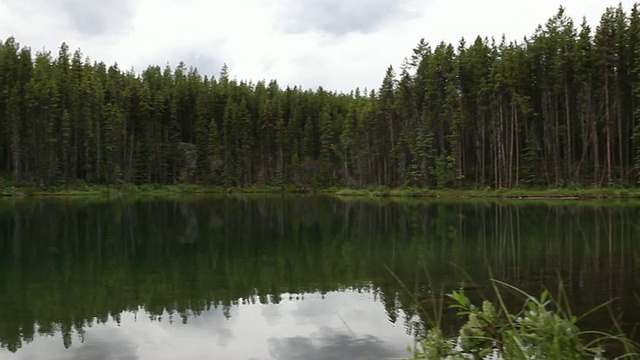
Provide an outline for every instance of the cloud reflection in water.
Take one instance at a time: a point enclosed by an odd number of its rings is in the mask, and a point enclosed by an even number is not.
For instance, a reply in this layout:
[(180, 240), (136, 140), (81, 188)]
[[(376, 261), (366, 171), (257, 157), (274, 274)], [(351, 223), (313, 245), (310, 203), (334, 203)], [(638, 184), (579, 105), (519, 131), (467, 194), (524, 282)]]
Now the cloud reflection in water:
[(401, 357), (408, 355), (404, 349), (414, 341), (406, 333), (404, 328), (390, 323), (381, 303), (374, 300), (372, 294), (347, 291), (324, 294), (306, 294), (303, 301), (283, 295), (283, 300), (277, 304), (246, 303), (231, 307), (226, 318), (221, 307), (211, 309), (195, 317), (189, 317), (186, 324), (181, 323), (178, 313), (171, 316), (165, 314), (160, 321), (151, 320), (144, 310), (133, 313), (122, 313), (120, 327), (114, 321), (87, 328), (83, 343), (74, 335), (73, 345), (68, 349), (64, 348), (60, 335), (37, 337), (14, 354), (4, 349), (0, 350), (0, 360), (54, 359), (59, 360), (92, 359), (134, 360), (141, 359), (201, 359), (205, 358), (236, 359), (357, 359)]

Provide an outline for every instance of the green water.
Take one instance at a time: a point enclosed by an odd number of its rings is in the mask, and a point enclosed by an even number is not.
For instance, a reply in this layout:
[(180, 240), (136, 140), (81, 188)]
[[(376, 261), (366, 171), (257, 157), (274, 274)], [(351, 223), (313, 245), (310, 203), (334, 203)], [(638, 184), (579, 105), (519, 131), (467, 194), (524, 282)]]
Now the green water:
[[(611, 309), (624, 329), (630, 331), (640, 319), (637, 276), (640, 268), (640, 203), (521, 202), (343, 199), (332, 197), (223, 196), (164, 200), (32, 199), (0, 202), (0, 359), (378, 359), (408, 356), (406, 350), (435, 313), (441, 313), (444, 330), (454, 333), (459, 322), (452, 310), (434, 311), (429, 295), (465, 288), (471, 298), (492, 297), (491, 276), (537, 294), (545, 287), (557, 289), (560, 278), (577, 314), (615, 297)], [(584, 319), (582, 328), (610, 330), (611, 316), (605, 308)], [(516, 311), (523, 302), (505, 289), (504, 298)]]

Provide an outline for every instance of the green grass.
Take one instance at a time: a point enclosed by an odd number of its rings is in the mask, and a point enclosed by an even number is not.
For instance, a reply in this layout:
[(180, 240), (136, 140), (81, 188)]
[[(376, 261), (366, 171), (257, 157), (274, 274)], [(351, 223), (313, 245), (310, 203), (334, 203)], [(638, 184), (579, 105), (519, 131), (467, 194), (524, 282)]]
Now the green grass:
[(337, 196), (363, 196), (388, 197), (463, 198), (501, 198), (524, 199), (632, 199), (640, 199), (640, 188), (629, 188), (631, 189), (613, 187), (601, 188), (581, 188), (577, 189), (559, 188), (535, 189), (471, 189), (467, 190), (447, 189), (434, 189), (404, 188), (392, 189), (381, 187), (366, 189), (341, 189), (334, 192)]
[(604, 187), (571, 188), (505, 189), (431, 189), (404, 187), (391, 189), (385, 186), (375, 186), (364, 188), (314, 188), (288, 185), (278, 186), (257, 186), (229, 187), (187, 184), (168, 185), (150, 184), (139, 185), (127, 184), (121, 184), (109, 186), (103, 185), (90, 185), (79, 181), (70, 185), (46, 187), (25, 183), (18, 187), (13, 186), (10, 181), (0, 179), (0, 196), (15, 196), (19, 197), (32, 196), (126, 196), (130, 195), (155, 196), (184, 194), (225, 193), (264, 194), (287, 193), (291, 194), (310, 193), (317, 193), (335, 195), (343, 197), (365, 197), (442, 198), (473, 198), (542, 199), (640, 199), (640, 188)]
[(183, 195), (206, 194), (231, 194), (235, 193), (244, 194), (304, 194), (318, 191), (310, 188), (289, 186), (263, 186), (229, 187), (213, 186), (190, 184), (165, 185), (153, 184), (145, 184), (141, 185), (127, 184), (113, 185), (108, 187), (105, 185), (95, 185), (77, 184), (66, 186), (60, 186), (46, 187), (31, 185), (27, 185), (19, 187), (7, 186), (1, 186), (5, 184), (0, 183), (0, 196), (9, 197), (33, 197), (56, 196), (98, 196), (109, 197), (132, 196), (164, 196)]

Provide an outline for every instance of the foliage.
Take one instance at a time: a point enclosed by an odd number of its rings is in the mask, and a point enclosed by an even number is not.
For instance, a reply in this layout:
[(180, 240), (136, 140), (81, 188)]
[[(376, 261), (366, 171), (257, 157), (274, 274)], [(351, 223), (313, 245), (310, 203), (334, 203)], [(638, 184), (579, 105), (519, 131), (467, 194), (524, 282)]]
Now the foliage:
[(634, 343), (624, 337), (602, 333), (595, 341), (589, 341), (587, 332), (580, 331), (577, 325), (578, 318), (562, 310), (560, 305), (550, 299), (549, 292), (545, 290), (538, 299), (510, 285), (494, 280), (524, 295), (526, 299), (520, 312), (509, 313), (499, 292), (497, 292), (499, 309), (490, 301), (484, 300), (481, 307), (474, 306), (464, 293), (455, 291), (448, 295), (455, 303), (449, 307), (457, 310), (457, 315), (464, 317), (466, 321), (461, 327), (456, 338), (446, 338), (439, 327), (430, 328), (414, 353), (413, 359), (523, 359), (566, 359), (603, 358), (607, 341), (621, 343), (627, 355), (636, 356)]

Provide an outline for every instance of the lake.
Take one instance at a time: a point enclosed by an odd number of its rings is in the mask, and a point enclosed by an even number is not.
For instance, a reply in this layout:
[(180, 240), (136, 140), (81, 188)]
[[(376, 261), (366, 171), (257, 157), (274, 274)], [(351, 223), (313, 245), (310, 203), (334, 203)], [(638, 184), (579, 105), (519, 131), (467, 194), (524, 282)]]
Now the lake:
[[(516, 311), (523, 305), (522, 297), (489, 279), (498, 279), (537, 296), (547, 287), (556, 295), (559, 287), (568, 295), (572, 312), (579, 315), (615, 297), (609, 309), (620, 318), (619, 324), (628, 332), (638, 324), (640, 313), (636, 295), (640, 265), (640, 202), (532, 201), (340, 198), (328, 196), (231, 195), (156, 199), (5, 199), (0, 201), (0, 359), (376, 359), (408, 357), (415, 338), (439, 315), (444, 332), (454, 335), (461, 322), (454, 311), (430, 301), (454, 290), (463, 290), (475, 302), (495, 297), (494, 284), (510, 307)], [(611, 330), (610, 310), (603, 307), (577, 324), (584, 329)]]

